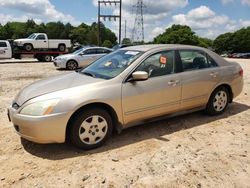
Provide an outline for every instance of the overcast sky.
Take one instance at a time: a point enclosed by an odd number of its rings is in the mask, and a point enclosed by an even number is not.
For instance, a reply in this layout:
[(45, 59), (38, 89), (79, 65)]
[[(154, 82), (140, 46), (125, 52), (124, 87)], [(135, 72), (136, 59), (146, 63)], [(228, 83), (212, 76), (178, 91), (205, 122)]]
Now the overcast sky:
[[(223, 33), (236, 30), (242, 27), (250, 26), (250, 0), (144, 0), (145, 8), (144, 12), (145, 38), (147, 41), (151, 40), (157, 35), (163, 32), (165, 29), (173, 24), (182, 24), (189, 25), (198, 35), (203, 37), (214, 38), (220, 34)], [(69, 22), (74, 25), (77, 25), (82, 22), (89, 24), (97, 20), (97, 0), (15, 0), (0, 0), (0, 23), (4, 24), (9, 21), (26, 21), (28, 18), (33, 19), (37, 22), (61, 21), (65, 23)], [(123, 16), (122, 21), (127, 20), (128, 26), (127, 31), (127, 36), (130, 37), (134, 22), (134, 17), (132, 7), (138, 0), (123, 0)], [(106, 21), (105, 24), (117, 33), (118, 27), (118, 21), (114, 22), (110, 22)], [(117, 8), (115, 6), (110, 9), (104, 9), (103, 13), (117, 12)]]

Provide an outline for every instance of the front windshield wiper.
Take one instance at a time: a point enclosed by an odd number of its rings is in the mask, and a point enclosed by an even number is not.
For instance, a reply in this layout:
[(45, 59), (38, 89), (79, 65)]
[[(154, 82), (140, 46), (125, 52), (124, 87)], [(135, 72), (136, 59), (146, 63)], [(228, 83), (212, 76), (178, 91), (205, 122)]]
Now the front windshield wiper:
[(95, 78), (96, 76), (93, 74), (89, 72), (79, 72), (82, 74), (86, 74), (84, 75), (90, 76)]

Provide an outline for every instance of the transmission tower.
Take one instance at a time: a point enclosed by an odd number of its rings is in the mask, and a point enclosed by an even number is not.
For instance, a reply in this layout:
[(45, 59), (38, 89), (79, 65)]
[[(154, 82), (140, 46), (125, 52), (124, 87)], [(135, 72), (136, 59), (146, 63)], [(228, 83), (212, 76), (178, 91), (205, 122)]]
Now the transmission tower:
[(134, 10), (135, 8), (135, 18), (134, 27), (132, 33), (132, 40), (133, 44), (135, 42), (143, 42), (144, 40), (144, 24), (143, 11), (146, 7), (143, 2), (143, 0), (138, 0), (136, 4), (136, 5), (133, 6)]

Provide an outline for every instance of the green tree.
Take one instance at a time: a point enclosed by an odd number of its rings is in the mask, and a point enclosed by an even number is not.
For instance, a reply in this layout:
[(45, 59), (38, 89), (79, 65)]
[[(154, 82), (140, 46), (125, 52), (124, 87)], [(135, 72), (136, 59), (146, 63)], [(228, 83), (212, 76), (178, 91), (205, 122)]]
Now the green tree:
[(189, 26), (177, 25), (172, 25), (172, 27), (166, 29), (164, 33), (159, 35), (158, 36), (154, 38), (154, 43), (161, 44), (181, 44), (198, 45), (199, 43), (198, 36), (193, 32)]
[(131, 44), (132, 43), (130, 38), (123, 38), (122, 43), (123, 44)]
[(102, 45), (103, 46), (108, 48), (112, 48), (112, 44), (111, 41), (107, 40), (105, 40)]

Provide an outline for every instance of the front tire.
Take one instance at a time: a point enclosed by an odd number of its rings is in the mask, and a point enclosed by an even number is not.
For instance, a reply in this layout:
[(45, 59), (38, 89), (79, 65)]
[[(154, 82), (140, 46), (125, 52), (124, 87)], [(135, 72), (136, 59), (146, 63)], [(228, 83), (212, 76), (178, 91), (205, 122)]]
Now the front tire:
[(33, 50), (33, 48), (32, 44), (25, 44), (24, 47), (25, 50), (29, 52)]
[(70, 132), (69, 137), (71, 142), (77, 147), (83, 149), (93, 149), (103, 145), (110, 135), (111, 135), (113, 127), (111, 116), (110, 117), (109, 113), (102, 109), (96, 108), (91, 108), (83, 111), (81, 113), (74, 117), (70, 128)]
[(74, 60), (69, 60), (66, 65), (66, 69), (71, 70), (76, 70), (78, 67), (78, 63)]
[(227, 88), (223, 87), (218, 87), (218, 88), (214, 90), (214, 91), (211, 95), (208, 103), (206, 109), (206, 113), (210, 115), (218, 115), (224, 112), (226, 109), (228, 105), (230, 99), (229, 98), (229, 92)]

